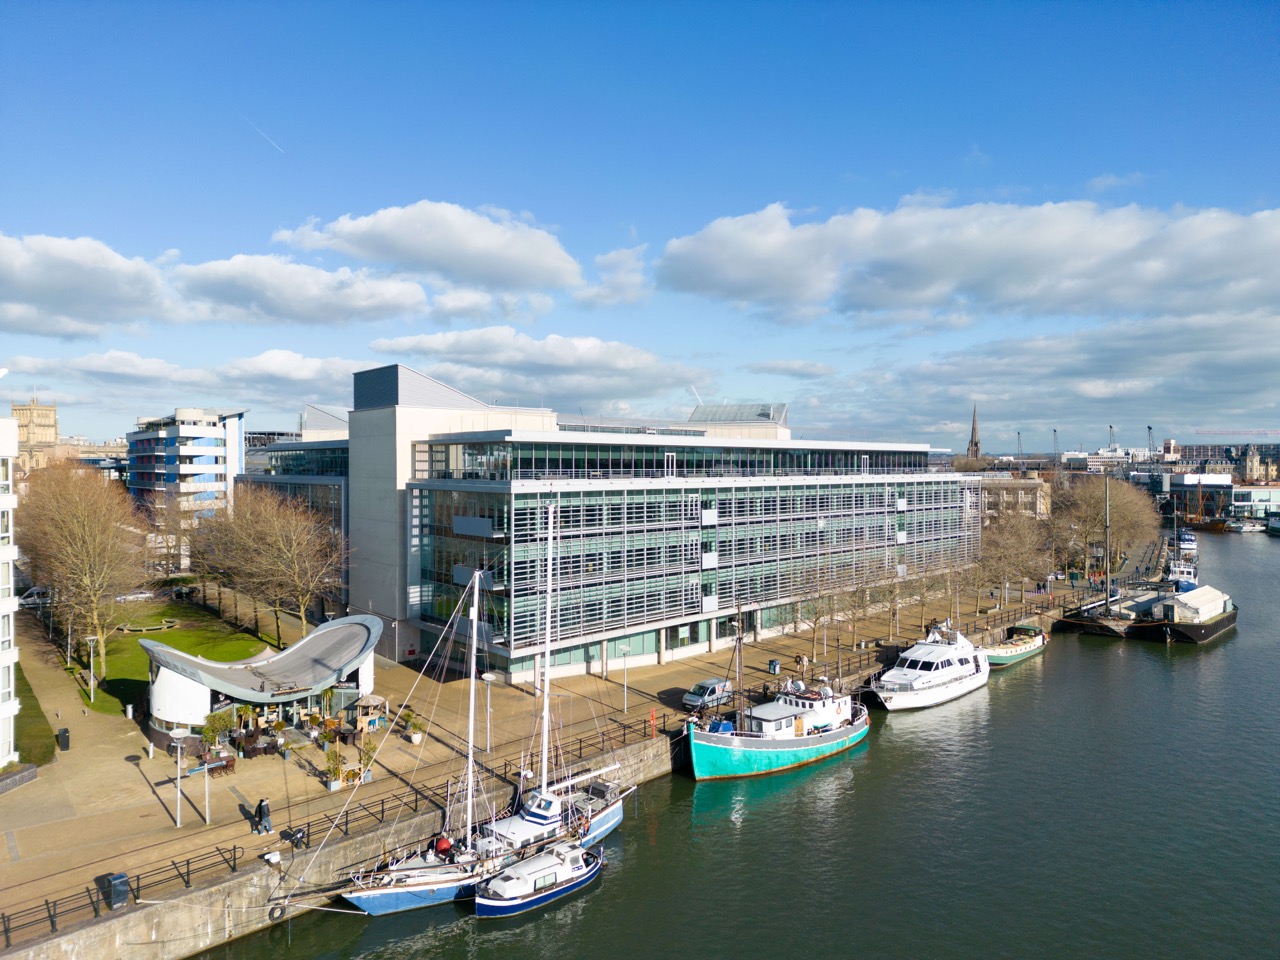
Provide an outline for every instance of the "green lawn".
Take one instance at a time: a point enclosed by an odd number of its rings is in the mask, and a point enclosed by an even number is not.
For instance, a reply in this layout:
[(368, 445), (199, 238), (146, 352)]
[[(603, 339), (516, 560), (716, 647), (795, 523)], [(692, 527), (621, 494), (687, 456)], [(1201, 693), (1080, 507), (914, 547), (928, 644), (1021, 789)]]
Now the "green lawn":
[(53, 759), (55, 748), (55, 734), (42, 711), (19, 663), (15, 671), (15, 692), (22, 703), (14, 722), (15, 742), (21, 763), (47, 764)]
[[(159, 601), (128, 604), (127, 623), (136, 626), (159, 624), (164, 617), (180, 620), (179, 626), (170, 630), (147, 633), (112, 633), (107, 642), (108, 677), (100, 683), (93, 705), (87, 704), (87, 692), (81, 690), (87, 705), (98, 712), (118, 715), (125, 712), (125, 704), (133, 704), (138, 710), (146, 697), (149, 680), (149, 659), (138, 642), (143, 637), (156, 640), (175, 649), (212, 660), (225, 662), (241, 660), (255, 655), (268, 646), (264, 642), (238, 630), (197, 606), (178, 602)], [(87, 660), (80, 665), (87, 668)]]

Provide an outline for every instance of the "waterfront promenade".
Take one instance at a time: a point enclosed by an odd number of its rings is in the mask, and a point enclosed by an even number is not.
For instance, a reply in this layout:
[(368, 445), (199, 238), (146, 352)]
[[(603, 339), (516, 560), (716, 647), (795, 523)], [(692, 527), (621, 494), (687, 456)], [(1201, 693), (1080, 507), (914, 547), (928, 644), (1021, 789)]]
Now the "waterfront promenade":
[[(76, 687), (35, 619), (24, 612), (18, 625), (24, 672), (52, 726), (70, 731), (70, 748), (40, 770), (38, 780), (0, 796), (0, 865), (0, 915), (31, 917), (33, 909), (71, 897), (91, 901), (97, 878), (107, 874), (147, 875), (181, 890), (180, 872), (191, 857), (226, 872), (226, 851), (250, 860), (287, 847), (279, 831), (303, 822), (320, 823), (352, 804), (365, 811), (410, 792), (411, 785), (435, 797), (449, 777), (457, 779), (465, 735), (467, 684), (455, 681), (442, 684), (385, 660), (376, 661), (375, 688), (395, 709), (407, 702), (433, 725), (419, 748), (396, 731), (381, 743), (371, 784), (330, 793), (318, 777), (323, 755), (311, 745), (295, 748), (287, 761), (276, 755), (239, 760), (235, 774), (208, 780), (209, 826), (204, 823), (206, 782), (203, 776), (184, 778), (181, 827), (175, 826), (176, 759), (159, 751), (152, 756), (137, 722), (83, 710)], [(557, 739), (563, 744), (614, 743), (623, 727), (634, 736), (649, 736), (651, 716), (658, 729), (679, 730), (679, 696), (698, 679), (726, 675), (731, 645), (723, 640), (720, 648), (658, 666), (615, 666), (608, 677), (581, 676), (555, 680)], [(862, 620), (857, 633), (866, 650), (853, 650), (848, 624), (838, 641), (834, 625), (814, 638), (809, 632), (763, 639), (744, 646), (744, 678), (748, 688), (777, 680), (768, 671), (769, 660), (779, 660), (784, 674), (797, 675), (796, 658), (817, 656), (807, 675), (835, 674), (837, 648), (844, 654), (843, 674), (876, 669), (876, 640), (910, 642), (919, 636), (920, 606), (903, 605), (894, 629), (887, 610)], [(539, 707), (532, 687), (495, 685), (478, 690), (476, 730), (482, 765), (503, 772), (528, 765)], [(276, 834), (253, 835), (249, 816), (261, 796), (271, 798)], [(13, 946), (48, 935), (57, 918), (10, 932)], [(1033, 605), (1009, 604), (994, 617), (1003, 623), (1033, 611)], [(963, 629), (987, 621), (970, 603), (961, 609)], [(83, 908), (60, 921), (59, 931), (92, 918), (93, 913)], [(944, 603), (927, 605), (923, 618), (945, 617)], [(488, 724), (485, 719), (486, 700), (493, 706)]]

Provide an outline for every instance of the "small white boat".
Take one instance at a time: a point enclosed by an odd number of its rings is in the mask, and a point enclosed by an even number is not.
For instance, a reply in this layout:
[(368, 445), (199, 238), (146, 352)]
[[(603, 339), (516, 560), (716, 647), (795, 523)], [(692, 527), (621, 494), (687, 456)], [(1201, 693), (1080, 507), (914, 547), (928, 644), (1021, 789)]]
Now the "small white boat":
[(948, 620), (943, 624), (932, 625), (925, 639), (902, 653), (897, 662), (869, 687), (890, 711), (929, 707), (946, 702), (985, 686), (989, 678), (990, 666), (986, 653), (976, 647)]
[(1182, 559), (1170, 559), (1165, 580), (1173, 584), (1178, 592), (1184, 592), (1194, 589), (1198, 584), (1198, 575), (1197, 566), (1193, 561)]
[(497, 875), (479, 884), (475, 894), (475, 909), (477, 917), (509, 917), (541, 907), (582, 889), (598, 876), (604, 864), (603, 848), (587, 849), (575, 842), (562, 842), (554, 845), (547, 850), (510, 866)]

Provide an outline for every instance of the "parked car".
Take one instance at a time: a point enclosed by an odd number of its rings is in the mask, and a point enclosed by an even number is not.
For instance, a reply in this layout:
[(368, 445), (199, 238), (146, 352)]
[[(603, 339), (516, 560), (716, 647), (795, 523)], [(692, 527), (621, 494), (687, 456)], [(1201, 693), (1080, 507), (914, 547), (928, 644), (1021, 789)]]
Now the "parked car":
[(151, 591), (143, 590), (139, 590), (118, 596), (114, 599), (118, 602), (145, 601), (154, 599)]
[(733, 694), (733, 687), (732, 682), (726, 679), (711, 678), (698, 682), (683, 695), (682, 703), (685, 708), (692, 711), (713, 707), (730, 701)]
[(32, 587), (23, 594), (19, 601), (20, 608), (30, 609), (39, 608), (49, 603), (50, 598), (48, 589), (43, 587)]

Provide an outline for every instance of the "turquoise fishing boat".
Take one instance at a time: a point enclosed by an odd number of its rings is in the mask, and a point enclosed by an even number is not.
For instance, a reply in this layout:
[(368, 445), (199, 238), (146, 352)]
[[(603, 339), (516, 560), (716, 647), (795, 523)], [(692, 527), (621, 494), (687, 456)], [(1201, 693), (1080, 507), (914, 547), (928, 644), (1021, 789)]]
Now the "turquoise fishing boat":
[(999, 669), (1007, 667), (1039, 654), (1043, 651), (1048, 639), (1044, 631), (1036, 625), (1022, 624), (1009, 627), (1005, 638), (985, 650), (991, 669)]
[(696, 719), (690, 720), (688, 727), (690, 753), (694, 778), (700, 780), (755, 776), (777, 772), (815, 762), (850, 748), (865, 738), (869, 730), (867, 709), (848, 695), (838, 695), (828, 686), (810, 690), (797, 681), (781, 692), (770, 702), (740, 709), (735, 722), (716, 718), (704, 724)]

